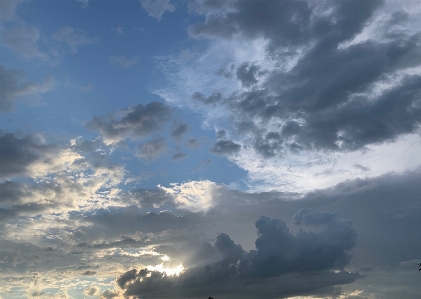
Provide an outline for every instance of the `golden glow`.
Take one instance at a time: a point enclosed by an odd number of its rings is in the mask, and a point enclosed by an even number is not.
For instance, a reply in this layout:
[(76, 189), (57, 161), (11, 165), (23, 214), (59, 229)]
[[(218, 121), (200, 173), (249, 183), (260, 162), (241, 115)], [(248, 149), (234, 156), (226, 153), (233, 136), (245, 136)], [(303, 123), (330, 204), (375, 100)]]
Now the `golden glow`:
[(164, 273), (169, 276), (177, 275), (177, 276), (185, 270), (184, 266), (181, 264), (174, 268), (168, 268), (164, 267), (163, 263), (162, 263), (155, 266), (150, 266), (152, 265), (147, 266), (146, 268), (151, 271), (158, 271), (162, 273)]

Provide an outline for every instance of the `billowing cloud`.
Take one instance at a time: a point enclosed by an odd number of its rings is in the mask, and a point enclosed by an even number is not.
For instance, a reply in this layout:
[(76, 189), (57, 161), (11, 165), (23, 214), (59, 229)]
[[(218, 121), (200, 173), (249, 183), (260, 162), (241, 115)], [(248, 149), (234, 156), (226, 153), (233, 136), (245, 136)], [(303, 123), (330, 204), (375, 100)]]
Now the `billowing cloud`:
[[(326, 281), (317, 281), (320, 276), (329, 275), (334, 285), (348, 283), (358, 278), (358, 274), (343, 271), (344, 267), (349, 264), (350, 257), (346, 253), (356, 245), (356, 234), (349, 222), (340, 218), (335, 213), (321, 212), (310, 209), (301, 210), (294, 216), (294, 220), (306, 226), (323, 228), (319, 232), (307, 232), (301, 231), (293, 235), (282, 220), (262, 216), (256, 223), (258, 238), (255, 243), (256, 249), (249, 252), (244, 251), (242, 247), (236, 244), (228, 235), (223, 233), (217, 236), (216, 241), (214, 245), (201, 246), (194, 256), (203, 260), (203, 265), (189, 268), (183, 273), (178, 276), (166, 276), (160, 272), (143, 269), (138, 272), (134, 269), (127, 272), (117, 279), (118, 285), (125, 290), (125, 295), (133, 295), (154, 297), (169, 298), (176, 294), (186, 296), (198, 295), (199, 290), (205, 291), (214, 287), (214, 292), (222, 296), (235, 292), (236, 296), (240, 294), (249, 298), (258, 297), (270, 298), (294, 294), (304, 294), (330, 286)], [(267, 284), (273, 283), (272, 279), (276, 277), (276, 282), (283, 285), (290, 281), (292, 275), (308, 273), (310, 279), (303, 274), (301, 283), (289, 288), (277, 288), (277, 292), (273, 294), (273, 288), (267, 289)], [(244, 285), (244, 291), (239, 290), (239, 285)], [(329, 268), (339, 271), (328, 273)], [(253, 284), (252, 288), (245, 287)], [(318, 256), (317, 262), (313, 259)], [(307, 285), (312, 280), (311, 286)]]
[(98, 287), (94, 286), (93, 286), (89, 288), (84, 291), (84, 294), (87, 296), (98, 296), (100, 293), (100, 291)]
[[(354, 1), (327, 4), (332, 10), (332, 14), (315, 16), (317, 8), (327, 11), (327, 7), (311, 7), (304, 1), (287, 1), (262, 3), (258, 1), (236, 1), (232, 10), (224, 14), (208, 16), (206, 22), (193, 26), (191, 30), (196, 34), (227, 36), (238, 33), (251, 40), (263, 36), (269, 41), (268, 50), (275, 55), (279, 55), (283, 48), (288, 49), (293, 55), (300, 49), (301, 53), (296, 63), (289, 69), (280, 68), (273, 70), (258, 89), (217, 101), (231, 107), (235, 113), (237, 126), (241, 126), (243, 119), (252, 118), (255, 123), (260, 122), (266, 123), (278, 120), (283, 124), (277, 131), (281, 138), (277, 151), (281, 152), (285, 149), (307, 149), (356, 150), (370, 144), (394, 140), (397, 136), (414, 132), (418, 127), (421, 120), (419, 116), (420, 82), (419, 74), (404, 73), (408, 69), (421, 64), (421, 54), (418, 46), (419, 42), (417, 34), (384, 35), (381, 41), (371, 39), (342, 47), (342, 43), (355, 37), (372, 17), (380, 5), (380, 1), (358, 3)], [(245, 62), (237, 70), (237, 76), (244, 86), (249, 87), (258, 82), (255, 76), (260, 67)], [(394, 74), (401, 76), (393, 85), (377, 94), (373, 94), (373, 85), (387, 78)], [(360, 4), (365, 6), (364, 13), (357, 16), (352, 13), (353, 9), (361, 9)], [(280, 63), (285, 59), (294, 59), (283, 54), (279, 58), (273, 57)], [(246, 17), (257, 12), (262, 19)], [(393, 31), (396, 23), (389, 23), (387, 30)], [(215, 102), (208, 97), (204, 102), (209, 103)], [(399, 21), (401, 25), (405, 25), (405, 17)], [(333, 25), (334, 19), (341, 21)], [(311, 17), (317, 18), (310, 22)]]
[(171, 108), (165, 104), (158, 102), (152, 102), (145, 105), (142, 104), (112, 113), (106, 116), (94, 117), (92, 121), (87, 124), (87, 128), (99, 131), (104, 139), (105, 143), (109, 144), (116, 143), (125, 139), (128, 137), (135, 139), (145, 137), (151, 133), (161, 130), (163, 126), (169, 119), (171, 115)]
[(15, 69), (8, 69), (2, 65), (0, 65), (0, 112), (3, 112), (13, 110), (14, 102), (20, 98), (25, 97), (33, 98), (37, 99), (40, 95), (49, 91), (54, 87), (55, 83), (53, 77), (44, 78), (43, 82), (38, 83), (32, 82), (25, 80), (25, 76), (22, 72)]
[[(327, 187), (352, 176), (348, 165), (353, 165), (366, 158), (366, 154), (381, 148), (394, 152), (393, 148), (403, 147), (410, 148), (409, 140), (420, 140), (421, 111), (420, 92), (421, 58), (418, 20), (420, 12), (388, 1), (345, 1), (340, 3), (329, 1), (312, 5), (305, 1), (227, 1), (223, 3), (211, 1), (195, 1), (194, 9), (204, 20), (191, 26), (189, 32), (194, 37), (208, 39), (209, 47), (204, 53), (193, 52), (194, 60), (185, 62), (180, 55), (179, 61), (166, 69), (173, 84), (170, 88), (156, 91), (159, 95), (173, 102), (181, 103), (203, 113), (208, 124), (224, 128), (241, 148), (228, 159), (249, 172), (250, 183), (266, 181), (268, 188), (304, 188), (300, 182), (311, 180), (316, 185)], [(370, 171), (360, 171), (375, 177), (374, 164), (363, 162)], [(363, 7), (364, 13), (353, 13)], [(399, 154), (391, 160), (403, 158)], [(382, 174), (392, 170), (388, 167)], [(190, 102), (184, 99), (190, 95)], [(417, 158), (416, 166), (421, 164)], [(343, 178), (335, 180), (338, 175)]]
[(175, 7), (171, 2), (170, 0), (139, 0), (142, 7), (148, 14), (151, 17), (155, 18), (159, 21), (160, 21), (164, 13), (169, 12), (174, 12), (176, 8)]

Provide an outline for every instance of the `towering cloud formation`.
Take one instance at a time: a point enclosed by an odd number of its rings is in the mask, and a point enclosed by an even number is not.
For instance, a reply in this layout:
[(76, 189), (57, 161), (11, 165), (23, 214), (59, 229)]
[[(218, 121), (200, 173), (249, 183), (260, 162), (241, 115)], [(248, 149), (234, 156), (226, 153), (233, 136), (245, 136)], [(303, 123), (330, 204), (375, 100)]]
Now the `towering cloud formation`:
[[(298, 224), (310, 228), (316, 228), (318, 231), (300, 231), (294, 234), (289, 230), (284, 221), (267, 217), (261, 217), (256, 223), (258, 237), (255, 243), (257, 249), (246, 252), (225, 233), (218, 235), (214, 245), (205, 243), (198, 247), (185, 262), (187, 270), (179, 276), (168, 276), (160, 272), (143, 269), (139, 271), (134, 269), (127, 272), (117, 279), (117, 284), (125, 291), (125, 295), (137, 295), (152, 298), (169, 298), (175, 295), (189, 297), (209, 289), (214, 293), (226, 296), (234, 293), (249, 298), (258, 297), (270, 298), (277, 296), (305, 293), (327, 287), (352, 281), (358, 277), (358, 273), (350, 273), (343, 270), (349, 263), (350, 257), (348, 253), (356, 244), (356, 233), (349, 220), (342, 219), (335, 213), (318, 211), (306, 208), (299, 211), (294, 215), (293, 220)], [(287, 282), (298, 275), (301, 281), (292, 286), (286, 286)], [(282, 287), (266, 289), (274, 283), (280, 284)], [(324, 280), (324, 276), (329, 277), (330, 283)]]

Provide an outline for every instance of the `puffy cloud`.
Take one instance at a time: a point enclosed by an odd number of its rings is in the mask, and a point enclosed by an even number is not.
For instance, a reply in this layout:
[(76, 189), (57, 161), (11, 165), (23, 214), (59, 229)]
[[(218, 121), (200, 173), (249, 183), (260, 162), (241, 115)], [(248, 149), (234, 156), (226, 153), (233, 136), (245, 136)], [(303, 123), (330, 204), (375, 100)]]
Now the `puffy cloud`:
[(187, 182), (180, 184), (173, 183), (170, 187), (165, 187), (158, 185), (159, 188), (174, 197), (175, 204), (179, 207), (192, 211), (196, 212), (201, 211), (206, 211), (214, 205), (212, 193), (219, 187), (214, 183), (205, 179), (204, 181), (193, 181)]
[[(400, 135), (415, 132), (420, 124), (419, 111), (419, 73), (405, 73), (407, 68), (417, 66), (421, 63), (418, 34), (403, 33), (399, 35), (383, 36), (379, 42), (373, 38), (343, 47), (341, 43), (353, 38), (360, 33), (379, 8), (382, 1), (363, 2), (347, 1), (339, 3), (329, 2), (311, 7), (304, 1), (288, 1), (263, 3), (259, 1), (235, 1), (227, 13), (206, 15), (206, 21), (190, 28), (194, 34), (229, 36), (235, 33), (250, 39), (263, 37), (269, 41), (268, 50), (274, 55), (273, 60), (280, 62), (293, 58), (282, 52), (284, 48), (295, 55), (300, 51), (297, 61), (289, 68), (274, 68), (258, 90), (247, 92), (224, 99), (222, 95), (206, 97), (197, 93), (192, 96), (205, 103), (219, 103), (232, 107), (239, 130), (243, 119), (251, 117), (260, 129), (271, 120), (278, 120), (283, 124), (278, 131), (282, 140), (271, 150), (282, 153), (286, 148), (299, 150), (306, 149), (324, 149), (344, 151), (359, 149), (370, 144), (394, 140)], [(260, 67), (244, 62), (237, 70), (237, 78), (248, 88), (257, 83), (256, 74)], [(399, 77), (393, 85), (376, 95), (372, 93), (373, 84), (394, 75)], [(394, 30), (396, 24), (407, 26), (405, 17), (396, 19), (393, 14), (386, 30)], [(355, 15), (352, 11), (361, 9), (361, 5), (365, 5), (364, 14)], [(258, 11), (259, 18), (250, 18)], [(318, 13), (332, 9), (330, 14)]]
[[(218, 285), (223, 286), (213, 290), (221, 295), (228, 295), (234, 291), (237, 296), (243, 292), (237, 293), (239, 284), (247, 289), (247, 285), (252, 285), (256, 286), (248, 290), (248, 298), (259, 296), (266, 298), (285, 295), (310, 293), (319, 289), (328, 287), (330, 283), (317, 281), (318, 276), (327, 275), (333, 277), (338, 276), (339, 280), (333, 279), (331, 286), (351, 282), (357, 278), (359, 274), (342, 271), (330, 272), (326, 270), (340, 270), (350, 262), (347, 252), (355, 246), (356, 234), (349, 222), (340, 218), (335, 213), (321, 212), (310, 209), (305, 209), (298, 212), (293, 218), (297, 221), (301, 221), (304, 225), (314, 227), (321, 227), (322, 231), (312, 232), (305, 232), (301, 231), (293, 235), (282, 220), (262, 216), (256, 223), (258, 238), (256, 242), (256, 250), (246, 252), (225, 233), (218, 235), (214, 245), (201, 246), (196, 254), (192, 254), (195, 258), (202, 257), (209, 261), (203, 265), (189, 268), (178, 276), (167, 276), (160, 272), (143, 269), (139, 271), (135, 269), (128, 271), (117, 279), (118, 285), (125, 290), (125, 295), (135, 295), (166, 298), (173, 296), (174, 292), (180, 295), (189, 296), (196, 295), (197, 290), (205, 290)], [(288, 289), (278, 288), (274, 294), (273, 288), (269, 290), (265, 289), (274, 277), (278, 283), (284, 284), (296, 273), (301, 274), (308, 273), (302, 276), (303, 281)], [(311, 280), (311, 287), (305, 287)], [(318, 257), (316, 262), (314, 256)]]
[(119, 142), (129, 137), (134, 138), (141, 138), (162, 129), (164, 124), (169, 120), (172, 110), (165, 104), (153, 101), (146, 105), (140, 104), (139, 105), (115, 112), (105, 116), (95, 117), (86, 126), (90, 129), (99, 131), (103, 137), (106, 144), (111, 144)]
[(176, 8), (171, 2), (170, 0), (139, 0), (142, 7), (148, 14), (151, 17), (155, 18), (159, 21), (160, 21), (164, 13), (169, 12), (174, 12)]
[(134, 66), (139, 63), (140, 57), (141, 56), (137, 55), (131, 58), (127, 58), (126, 56), (122, 55), (118, 56), (110, 56), (108, 60), (110, 63), (111, 64), (123, 67), (124, 68), (130, 68)]
[[(181, 59), (164, 70), (170, 74), (172, 87), (156, 92), (170, 101), (191, 107), (205, 114), (206, 123), (218, 128), (223, 127), (241, 148), (235, 154), (226, 157), (248, 172), (251, 188), (286, 190), (306, 190), (329, 187), (356, 176), (376, 176), (392, 171), (404, 171), (418, 167), (421, 163), (410, 149), (415, 145), (419, 151), (421, 116), (420, 88), (421, 58), (419, 32), (419, 10), (410, 9), (413, 3), (397, 4), (392, 1), (373, 1), (369, 3), (354, 1), (326, 1), (311, 5), (305, 1), (270, 1), (266, 4), (259, 1), (232, 1), (216, 4), (212, 1), (196, 1), (196, 12), (203, 15), (204, 21), (192, 26), (189, 31), (193, 36), (209, 38), (209, 46), (204, 53), (190, 52), (196, 60), (185, 62)], [(386, 166), (381, 172), (375, 157), (385, 151), (390, 155)], [(405, 156), (396, 153), (401, 150), (409, 152), (414, 168), (406, 162)], [(221, 68), (235, 76), (215, 75)], [(364, 7), (364, 14), (352, 13)], [(389, 161), (400, 161), (397, 165), (389, 166)], [(364, 168), (356, 168), (354, 164), (361, 164)]]
[(93, 286), (85, 290), (84, 291), (84, 295), (89, 296), (98, 296), (100, 293), (100, 289), (98, 287), (94, 286)]
[(43, 82), (37, 83), (24, 80), (24, 74), (16, 69), (8, 69), (1, 65), (0, 66), (0, 112), (8, 111), (13, 110), (14, 102), (23, 97), (30, 97), (37, 99), (40, 95), (49, 91), (54, 87), (55, 83), (54, 79), (51, 77), (44, 78)]

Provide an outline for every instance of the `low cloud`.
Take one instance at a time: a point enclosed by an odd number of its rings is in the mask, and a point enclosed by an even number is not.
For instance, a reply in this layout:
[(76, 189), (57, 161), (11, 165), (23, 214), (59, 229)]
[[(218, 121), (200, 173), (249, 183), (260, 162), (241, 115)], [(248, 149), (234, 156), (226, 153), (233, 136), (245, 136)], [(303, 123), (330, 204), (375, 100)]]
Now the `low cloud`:
[[(334, 285), (350, 283), (360, 276), (356, 273), (343, 271), (344, 267), (348, 265), (350, 260), (349, 252), (356, 244), (356, 233), (348, 220), (341, 219), (336, 213), (315, 211), (311, 209), (303, 209), (294, 215), (293, 220), (308, 228), (321, 228), (314, 231), (303, 231), (293, 234), (282, 220), (262, 216), (255, 224), (257, 231), (256, 250), (247, 252), (227, 235), (223, 233), (217, 236), (215, 245), (203, 245), (190, 257), (200, 261), (202, 266), (190, 267), (178, 276), (166, 276), (160, 272), (143, 269), (139, 271), (134, 269), (127, 272), (117, 279), (118, 285), (125, 290), (125, 295), (136, 295), (153, 297), (170, 298), (176, 294), (182, 296), (192, 296), (197, 294), (198, 290), (211, 290), (215, 293), (222, 296), (228, 296), (233, 293), (251, 298), (260, 297), (269, 298), (297, 294), (309, 294)], [(300, 282), (286, 288), (279, 288), (274, 292), (274, 288), (266, 289), (274, 282), (286, 286), (296, 275), (301, 275)], [(326, 274), (329, 278), (330, 283), (323, 278)], [(239, 289), (240, 284), (244, 287), (243, 291)], [(328, 270), (338, 270), (333, 272)]]

